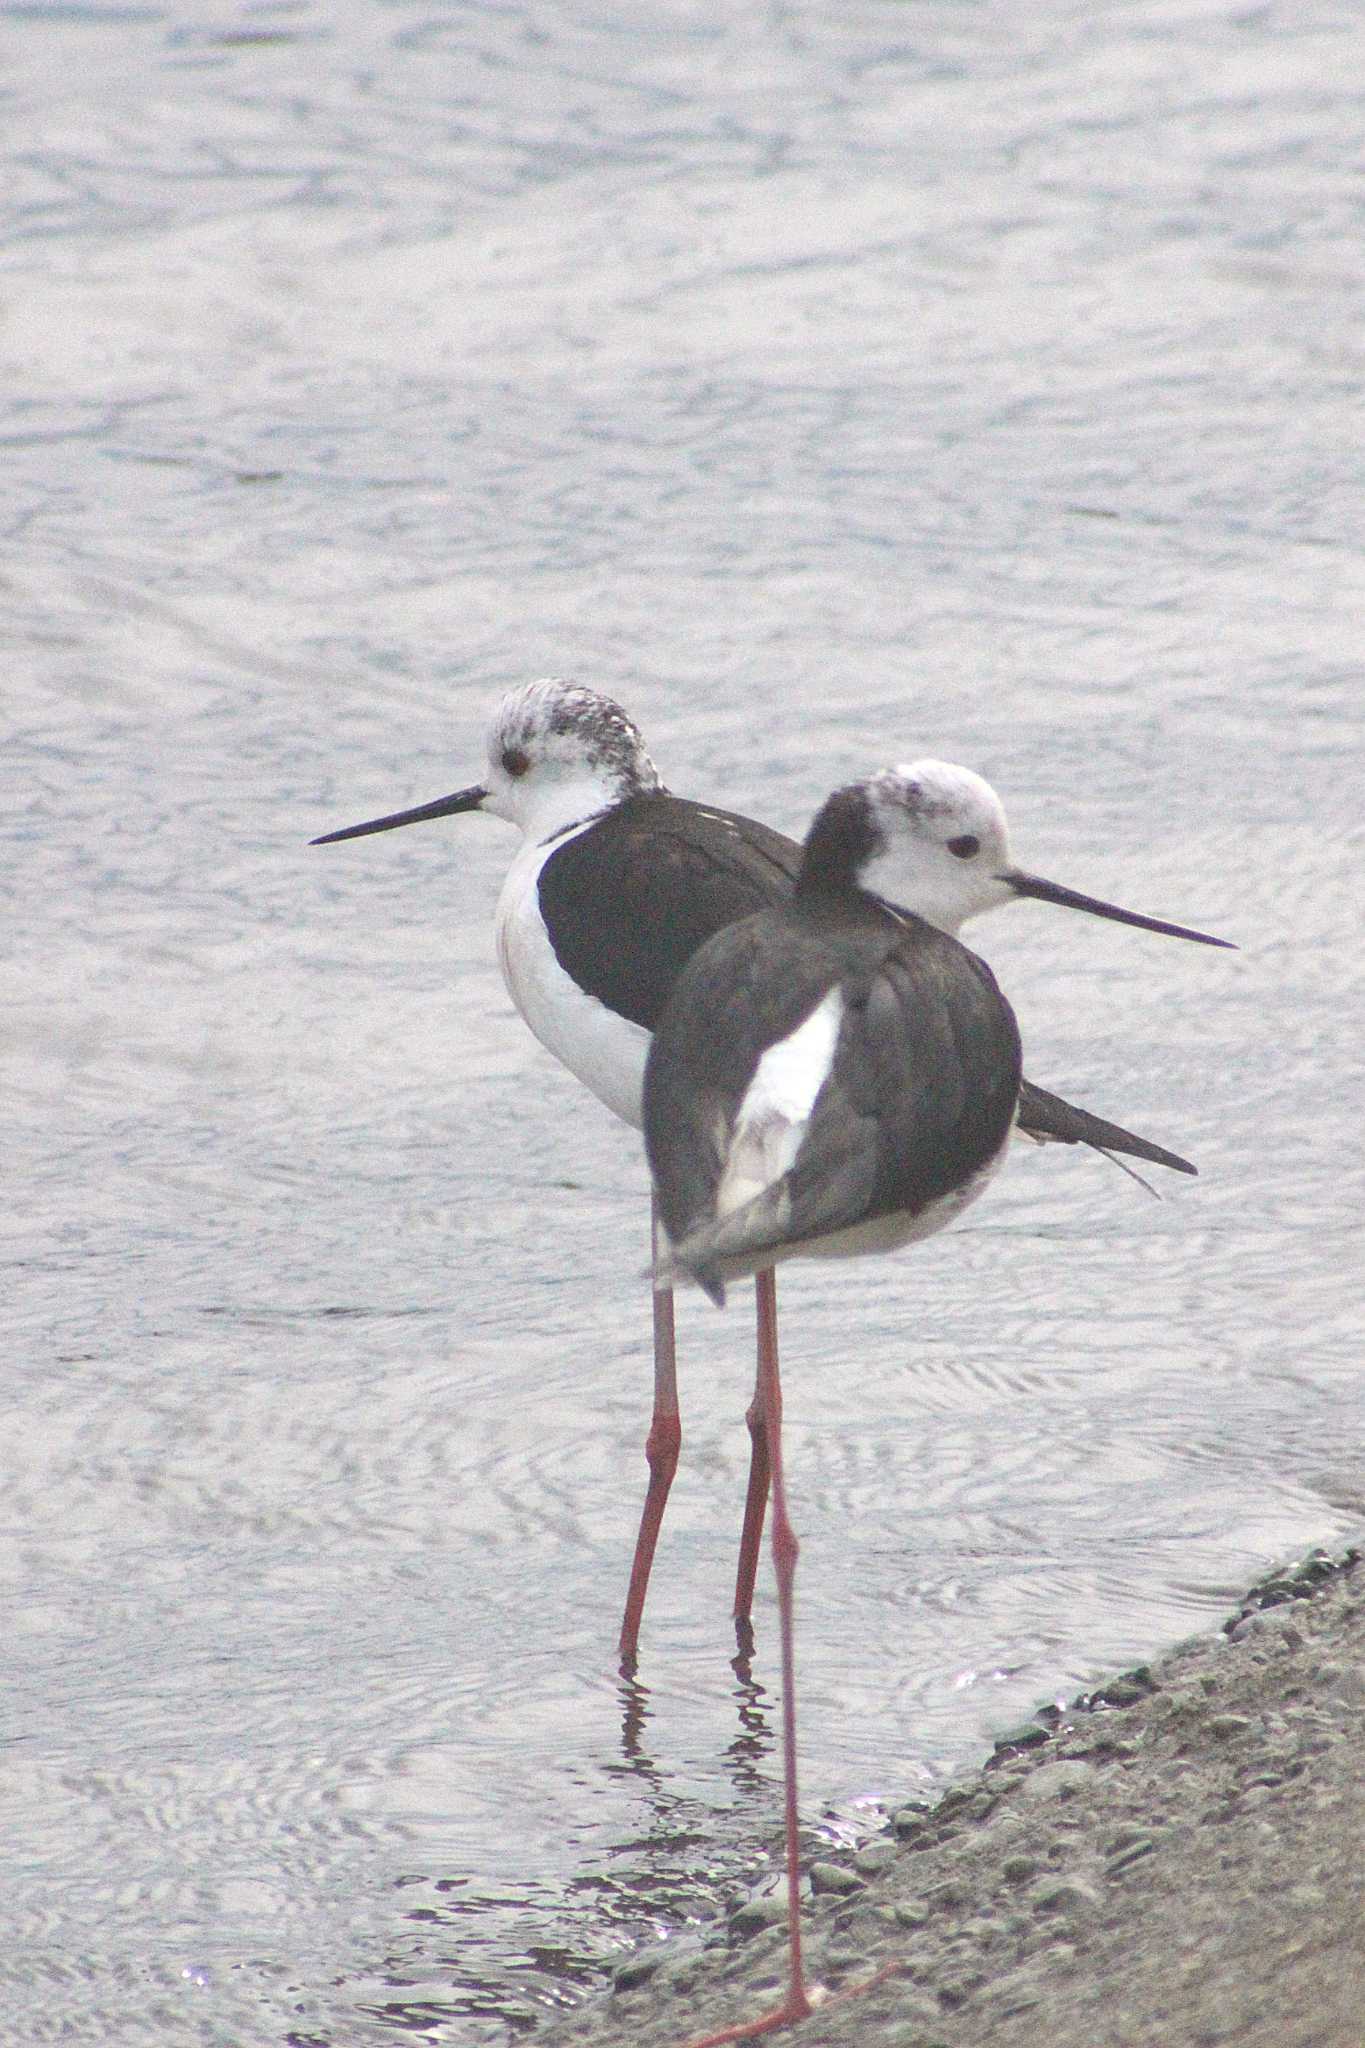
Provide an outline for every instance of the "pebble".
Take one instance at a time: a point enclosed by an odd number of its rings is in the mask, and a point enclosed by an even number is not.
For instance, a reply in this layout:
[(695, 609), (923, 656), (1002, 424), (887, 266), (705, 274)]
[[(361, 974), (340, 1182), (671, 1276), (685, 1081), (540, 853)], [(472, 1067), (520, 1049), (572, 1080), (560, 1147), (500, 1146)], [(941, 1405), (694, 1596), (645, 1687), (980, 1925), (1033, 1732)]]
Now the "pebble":
[(1029, 1805), (1043, 1805), (1055, 1800), (1065, 1802), (1090, 1787), (1096, 1779), (1096, 1766), (1078, 1759), (1070, 1759), (1043, 1764), (1023, 1779), (1019, 1787), (1018, 1798)]
[(934, 1819), (939, 1820), (948, 1818), (960, 1811), (973, 1795), (973, 1787), (961, 1785), (952, 1788), (943, 1794), (934, 1812)]
[(1050, 1731), (1035, 1721), (1029, 1721), (997, 1737), (994, 1746), (997, 1754), (1002, 1751), (1037, 1748), (1051, 1740)]
[(937, 1993), (939, 2004), (944, 2011), (953, 2011), (965, 2003), (969, 1997), (973, 1987), (971, 1981), (964, 1979), (947, 1979), (939, 1983)]
[[(1295, 1644), (1288, 1641), (1283, 1608), (1254, 1619), (1255, 1646), (1199, 1645), (1159, 1669), (1160, 1690), (1131, 1716), (1072, 1714), (1044, 1756), (1032, 1749), (958, 1783), (937, 1807), (906, 1800), (890, 1814), (892, 1829), (813, 1873), (812, 1890), (833, 1890), (811, 1917), (811, 1965), (851, 1983), (894, 1956), (899, 1974), (861, 2007), (831, 2015), (829, 2040), (869, 2048), (948, 2048), (976, 2013), (1015, 2048), (1047, 2042), (1051, 1995), (1062, 1979), (1085, 1982), (1143, 1888), (1169, 1905), (1188, 1855), (1226, 1873), (1213, 1888), (1230, 1901), (1259, 1897), (1269, 1868), (1280, 1873), (1271, 1925), (1276, 1967), (1317, 1952), (1342, 1903), (1324, 1864), (1280, 1862), (1285, 1815), (1312, 1838), (1334, 1825), (1333, 1804), (1348, 1814), (1351, 1779), (1320, 1779), (1310, 1757), (1343, 1741), (1338, 1702), (1365, 1696), (1365, 1666), (1327, 1639), (1311, 1607), (1297, 1599)], [(716, 1954), (650, 1944), (621, 1960), (614, 1979), (623, 1996), (611, 2040), (640, 2048), (691, 2038), (697, 2028), (667, 2025), (671, 1993), (706, 1981)], [(734, 2009), (712, 2018), (713, 2025), (765, 2005), (785, 1963), (784, 1892), (749, 1901), (730, 1924), (765, 1926), (735, 1957), (745, 1984)], [(1166, 1913), (1167, 1980), (1179, 1984), (1187, 1948), (1192, 2003), (1203, 1996), (1212, 1965), (1205, 1923)], [(1171, 2041), (1233, 2044), (1245, 2012), (1239, 2003), (1225, 2013), (1203, 2010)], [(1127, 2011), (1134, 1987), (1125, 1983), (1106, 1992), (1105, 2018), (1113, 2038), (1142, 2038), (1147, 2014)], [(1128, 1729), (1141, 1763), (1133, 1775), (1112, 1760), (1109, 1730)], [(1311, 1648), (1292, 1668), (1279, 1657), (1306, 1639)], [(912, 1872), (921, 1889), (917, 1898), (898, 1895)], [(900, 1847), (929, 1852), (912, 1865)], [(894, 1863), (900, 1869), (868, 1889)]]
[(873, 2037), (880, 2048), (927, 2048), (941, 2038), (937, 2030), (940, 2013), (938, 2005), (914, 1994), (907, 1996), (897, 1993), (897, 2017)]
[(809, 1874), (813, 1893), (846, 1896), (865, 1889), (863, 1881), (855, 1872), (842, 1865), (822, 1860), (812, 1865)]
[(613, 1976), (613, 1989), (619, 1992), (634, 1988), (644, 1983), (654, 1976), (663, 1962), (668, 1951), (661, 1945), (657, 1950), (644, 1950), (625, 1959), (616, 1969)]
[(1006, 2017), (1032, 2009), (1038, 2004), (1044, 1987), (1045, 1967), (1030, 1961), (1019, 1966), (997, 1981), (992, 2002), (993, 2008)]
[(1345, 1667), (1339, 1664), (1324, 1663), (1318, 1667), (1314, 1677), (1315, 1682), (1335, 1699), (1350, 1703), (1359, 1702), (1365, 1695), (1365, 1671), (1358, 1667)]
[(1096, 1702), (1114, 1708), (1121, 1708), (1133, 1705), (1150, 1696), (1153, 1687), (1150, 1670), (1144, 1667), (1130, 1675), (1125, 1675), (1110, 1681), (1104, 1685), (1092, 1696)]
[(845, 1935), (826, 1943), (819, 1953), (818, 1972), (822, 1976), (826, 1971), (840, 1976), (853, 1968), (865, 1965), (866, 1952), (864, 1946), (851, 1936)]
[(652, 1990), (666, 1988), (675, 1995), (689, 1991), (703, 1976), (709, 1967), (707, 1957), (700, 1951), (673, 1956), (653, 1975)]
[(1156, 1851), (1160, 1835), (1145, 1835), (1134, 1833), (1112, 1857), (1107, 1866), (1108, 1873), (1112, 1876), (1120, 1875)]
[(832, 1918), (832, 1926), (838, 1936), (851, 1935), (865, 1941), (874, 1937), (878, 1924), (878, 1909), (866, 1902), (872, 1895), (866, 1892), (844, 1904)]
[(746, 1900), (731, 1916), (728, 1925), (733, 1938), (744, 1939), (765, 1929), (785, 1922), (787, 1914), (786, 1894), (771, 1893)]
[(878, 1838), (865, 1844), (855, 1855), (853, 1861), (855, 1870), (867, 1877), (875, 1876), (895, 1862), (898, 1853), (896, 1845), (888, 1839)]
[(1042, 1878), (1031, 1890), (1027, 1897), (1035, 1913), (1068, 1912), (1091, 1909), (1099, 1905), (1099, 1894), (1094, 1887), (1075, 1877), (1049, 1877)]
[(1196, 1714), (1202, 1710), (1202, 1701), (1192, 1687), (1173, 1688), (1155, 1702), (1151, 1711), (1154, 1717), (1160, 1720), (1182, 1719)]

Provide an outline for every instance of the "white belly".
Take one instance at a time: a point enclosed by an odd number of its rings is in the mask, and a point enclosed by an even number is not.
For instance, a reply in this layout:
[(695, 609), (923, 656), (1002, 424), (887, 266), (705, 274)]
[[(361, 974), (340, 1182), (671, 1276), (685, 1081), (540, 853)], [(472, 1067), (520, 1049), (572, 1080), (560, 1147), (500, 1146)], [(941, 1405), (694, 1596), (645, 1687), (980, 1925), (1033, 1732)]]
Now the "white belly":
[(542, 865), (571, 835), (567, 834), (550, 844), (527, 844), (519, 851), (506, 876), (496, 911), (496, 946), (505, 986), (523, 1019), (540, 1042), (615, 1114), (638, 1129), (642, 1122), (642, 1085), (650, 1034), (586, 993), (561, 968), (550, 945), (539, 910), (537, 883)]
[(722, 1277), (727, 1281), (750, 1276), (758, 1270), (794, 1258), (840, 1258), (893, 1251), (937, 1233), (948, 1225), (982, 1194), (1005, 1160), (1009, 1139), (966, 1183), (914, 1215), (902, 1211), (757, 1253), (738, 1253), (720, 1259)]
[(1003, 1163), (1008, 1147), (1008, 1141), (974, 1176), (947, 1195), (939, 1198), (913, 1217), (901, 1212), (796, 1245), (795, 1252), (799, 1256), (838, 1257), (893, 1250), (936, 1233), (950, 1224), (983, 1193)]

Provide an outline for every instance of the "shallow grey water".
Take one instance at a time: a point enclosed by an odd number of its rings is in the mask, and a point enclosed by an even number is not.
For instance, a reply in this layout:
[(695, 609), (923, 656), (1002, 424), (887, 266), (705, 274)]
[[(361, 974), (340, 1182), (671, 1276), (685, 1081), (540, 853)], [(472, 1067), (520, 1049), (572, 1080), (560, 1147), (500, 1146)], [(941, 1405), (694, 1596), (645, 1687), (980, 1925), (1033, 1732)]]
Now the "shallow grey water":
[(710, 1914), (762, 1860), (777, 1814), (771, 1611), (748, 1688), (732, 1672), (726, 1607), (746, 1449), (749, 1313), (683, 1305), (685, 1456), (658, 1564), (638, 1689), (612, 1673), (648, 1398), (639, 1147), (529, 1042), (497, 983), (489, 915), (510, 842), (482, 820), (319, 852), (310, 834), (471, 780), (493, 697), (536, 672), (574, 670), (628, 702), (672, 782), (798, 829), (835, 780), (936, 749), (999, 781), (1027, 864), (1239, 940), (1221, 956), (1022, 908), (978, 932), (1022, 1016), (1033, 1077), (1192, 1153), (1203, 1175), (1155, 1204), (1098, 1160), (1021, 1155), (960, 1229), (895, 1261), (783, 1276), (791, 1464), (801, 1530), (801, 1678), (807, 1819), (841, 1833), (868, 1824), (872, 1802), (942, 1777), (1036, 1703), (1206, 1623), (1267, 1562), (1361, 1524), (1359, 1047), (1361, 218), (1353, 170), (1365, 36), (1350, 10), (927, 6), (479, 8), (3, 8), (7, 213), (1, 351), (10, 909), (5, 988), (7, 1386), (1, 1447), (7, 1703), (0, 1754), (0, 2038), (22, 2042), (480, 2042), (583, 1993), (628, 1940)]

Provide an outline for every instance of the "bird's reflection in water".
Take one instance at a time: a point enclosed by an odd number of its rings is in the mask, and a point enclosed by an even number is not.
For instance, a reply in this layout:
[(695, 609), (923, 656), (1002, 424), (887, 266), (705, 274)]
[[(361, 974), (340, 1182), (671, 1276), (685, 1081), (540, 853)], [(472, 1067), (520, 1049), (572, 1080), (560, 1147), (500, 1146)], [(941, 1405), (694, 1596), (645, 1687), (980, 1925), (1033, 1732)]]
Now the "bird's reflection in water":
[(734, 1691), (740, 1730), (726, 1751), (726, 1771), (735, 1784), (751, 1796), (776, 1806), (777, 1788), (758, 1768), (776, 1748), (778, 1735), (768, 1716), (776, 1716), (779, 1710), (752, 1672), (753, 1632), (747, 1622), (742, 1625), (740, 1649), (730, 1664), (737, 1680)]
[(659, 1938), (684, 1926), (712, 1922), (769, 1867), (780, 1824), (781, 1782), (769, 1767), (778, 1747), (779, 1707), (752, 1674), (747, 1657), (734, 1659), (737, 1730), (720, 1760), (737, 1796), (722, 1809), (672, 1788), (675, 1769), (658, 1761), (649, 1742), (649, 1728), (658, 1711), (649, 1687), (635, 1677), (620, 1677), (616, 1691), (621, 1713), (621, 1755), (601, 1767), (616, 1776), (630, 1774), (642, 1799), (639, 1828), (609, 1850), (617, 1922), (634, 1918), (637, 1938), (647, 1925)]
[(655, 1785), (659, 1783), (658, 1767), (644, 1746), (642, 1739), (646, 1724), (652, 1717), (650, 1706), (650, 1689), (633, 1676), (623, 1675), (618, 1680), (617, 1692), (621, 1708), (621, 1750), (626, 1768)]
[[(691, 1756), (668, 1757), (667, 1734), (654, 1726), (666, 1705), (636, 1676), (616, 1679), (620, 1749), (601, 1757), (594, 1768), (613, 1783), (624, 1826), (609, 1839), (596, 1838), (575, 1872), (559, 1886), (487, 1889), (459, 1874), (410, 1873), (400, 1880), (402, 1933), (393, 1942), (378, 1972), (388, 1986), (426, 1995), (428, 2021), (500, 2021), (515, 2034), (605, 1986), (626, 1956), (718, 1922), (773, 1867), (780, 1844), (779, 1704), (755, 1678), (746, 1655), (733, 1659), (736, 1727), (720, 1762), (733, 1790), (729, 1798), (702, 1798), (682, 1787), (694, 1781)], [(417, 2005), (367, 2005), (368, 2016), (402, 2027)], [(444, 1998), (429, 2002), (433, 1978), (443, 1986)]]
[[(743, 1651), (730, 1661), (737, 1680), (733, 1692), (740, 1730), (725, 1752), (725, 1772), (750, 1800), (770, 1805), (775, 1797), (774, 1783), (762, 1774), (758, 1766), (771, 1755), (778, 1738), (770, 1716), (775, 1717), (779, 1709), (752, 1672), (751, 1651)], [(622, 1675), (616, 1684), (621, 1713), (621, 1767), (612, 1762), (603, 1768), (614, 1773), (622, 1768), (648, 1783), (661, 1798), (671, 1797), (663, 1792), (665, 1775), (644, 1742), (646, 1727), (654, 1717), (650, 1688), (636, 1677)]]

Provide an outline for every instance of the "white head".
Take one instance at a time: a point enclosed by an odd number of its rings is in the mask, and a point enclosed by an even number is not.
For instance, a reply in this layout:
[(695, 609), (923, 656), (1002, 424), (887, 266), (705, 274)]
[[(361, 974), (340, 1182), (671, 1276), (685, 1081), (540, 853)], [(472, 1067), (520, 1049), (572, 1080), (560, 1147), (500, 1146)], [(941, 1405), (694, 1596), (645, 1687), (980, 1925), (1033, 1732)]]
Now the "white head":
[(486, 791), (480, 807), (518, 826), (527, 836), (538, 840), (604, 811), (631, 796), (659, 791), (663, 786), (637, 727), (615, 701), (562, 677), (539, 680), (507, 694), (499, 704), (488, 731)]
[(1015, 893), (1006, 818), (996, 791), (981, 777), (965, 767), (928, 758), (871, 776), (863, 785), (870, 827), (878, 844), (860, 866), (860, 887), (913, 912), (945, 931), (954, 934), (967, 919), (1011, 900)]
[(632, 796), (661, 792), (664, 787), (636, 726), (615, 701), (564, 678), (546, 678), (506, 694), (495, 712), (487, 737), (487, 781), (422, 806), (328, 834), (313, 843), (329, 843), (465, 811), (484, 810), (517, 826), (527, 837), (540, 842), (608, 810)]
[(1019, 897), (1030, 897), (1157, 932), (1219, 946), (1229, 944), (1191, 929), (1130, 912), (1023, 871), (1013, 863), (1003, 805), (990, 785), (969, 769), (930, 758), (879, 773), (835, 792), (822, 809), (808, 834), (800, 887), (841, 890), (856, 888), (913, 913), (951, 935), (968, 919)]

